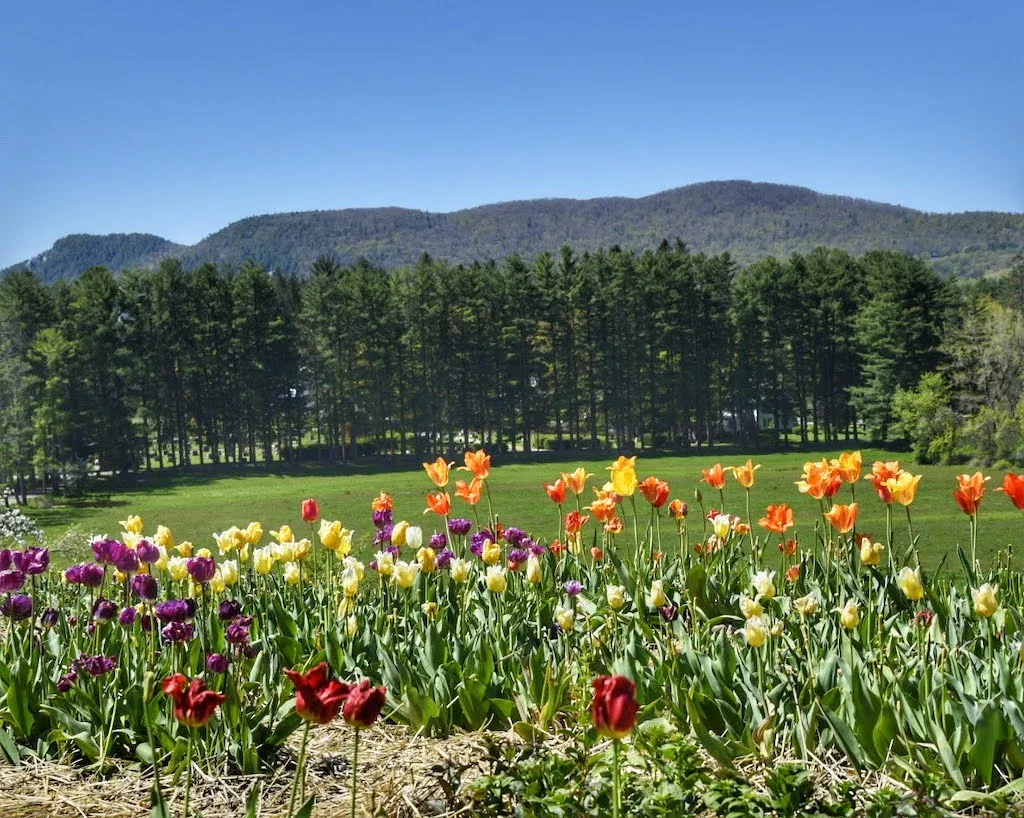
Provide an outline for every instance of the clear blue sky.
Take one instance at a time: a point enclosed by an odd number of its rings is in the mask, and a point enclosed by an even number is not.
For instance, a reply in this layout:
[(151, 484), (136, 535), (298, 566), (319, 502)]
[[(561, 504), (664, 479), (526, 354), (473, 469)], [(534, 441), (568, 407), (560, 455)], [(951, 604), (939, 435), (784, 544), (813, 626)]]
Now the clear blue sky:
[(5, 3), (0, 22), (0, 267), (39, 252), (67, 232), (150, 232), (189, 244), (237, 219), (256, 213), (391, 204), (442, 211), (499, 200), (555, 196), (641, 195), (696, 181), (737, 178), (783, 182), (939, 211), (974, 209), (1024, 210), (1024, 4), (1017, 0), (947, 2), (559, 2), (264, 3), (260, 2), (33, 2)]

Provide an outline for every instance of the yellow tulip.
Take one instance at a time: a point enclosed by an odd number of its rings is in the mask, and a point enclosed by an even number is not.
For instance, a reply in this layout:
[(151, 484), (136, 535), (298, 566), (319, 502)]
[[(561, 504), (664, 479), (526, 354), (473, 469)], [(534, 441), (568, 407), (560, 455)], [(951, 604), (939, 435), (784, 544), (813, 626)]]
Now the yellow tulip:
[(793, 603), (794, 608), (801, 616), (806, 617), (812, 616), (817, 613), (820, 608), (820, 604), (816, 596), (809, 594), (805, 596), (797, 599)]
[(346, 624), (346, 634), (349, 639), (354, 639), (358, 632), (358, 620), (355, 614), (352, 614), (347, 617)]
[(565, 633), (574, 630), (575, 620), (575, 613), (573, 610), (560, 608), (556, 610), (555, 618), (557, 623)]
[(126, 520), (120, 521), (123, 530), (133, 534), (140, 534), (143, 528), (143, 523), (142, 518), (138, 515), (129, 515)]
[(665, 592), (662, 580), (656, 580), (652, 582), (649, 597), (650, 608), (660, 608), (666, 606), (669, 600)]
[(213, 593), (219, 594), (224, 592), (226, 588), (226, 582), (223, 576), (221, 568), (219, 566), (215, 572), (214, 576), (210, 582), (210, 588)]
[(754, 617), (746, 622), (743, 632), (747, 644), (755, 648), (760, 648), (766, 643), (768, 636), (768, 632), (763, 622), (760, 617)]
[(239, 576), (238, 562), (235, 560), (225, 560), (220, 564), (219, 569), (223, 578), (225, 585), (230, 587), (234, 585), (238, 582)]
[(173, 580), (182, 580), (188, 576), (187, 563), (183, 557), (173, 557), (168, 560), (167, 568), (168, 572)]
[(189, 541), (184, 541), (175, 546), (175, 549), (181, 557), (187, 558), (193, 556), (193, 544)]
[(921, 599), (925, 596), (925, 591), (921, 580), (920, 569), (912, 569), (908, 567), (904, 567), (900, 571), (897, 577), (897, 583), (900, 588), (908, 599), (912, 601), (917, 601)]
[(633, 495), (639, 483), (635, 466), (636, 456), (629, 458), (621, 455), (612, 465), (606, 468), (611, 472), (611, 481), (615, 493), (623, 497), (629, 497)]
[(275, 564), (275, 560), (272, 551), (270, 547), (257, 548), (253, 553), (253, 566), (257, 573), (261, 575), (265, 575), (269, 574)]
[(167, 569), (169, 557), (167, 549), (161, 546), (158, 546), (159, 556), (158, 560), (154, 564), (155, 569), (163, 571)]
[(776, 589), (773, 580), (775, 571), (762, 571), (755, 574), (752, 580), (752, 585), (760, 597), (767, 599), (773, 599), (776, 593)]
[(250, 522), (245, 531), (245, 538), (249, 545), (254, 546), (258, 545), (259, 542), (263, 535), (263, 529), (261, 523), (253, 521), (255, 522)]
[(285, 563), (283, 570), (284, 577), (287, 583), (292, 586), (297, 585), (301, 582), (302, 577), (300, 566), (295, 562), (290, 561)]
[(212, 553), (210, 549), (204, 548), (196, 550), (195, 555), (196, 557), (208, 559), (212, 558)]
[(625, 587), (618, 585), (608, 585), (606, 588), (606, 595), (609, 606), (614, 610), (619, 610), (625, 606)]
[(482, 554), (482, 559), (485, 564), (489, 566), (496, 566), (501, 560), (502, 555), (501, 548), (498, 544), (490, 540), (486, 540), (483, 545)]
[(321, 518), (318, 535), (324, 548), (332, 551), (338, 548), (340, 544), (342, 526), (340, 520), (330, 521)]
[(526, 577), (529, 582), (534, 585), (538, 584), (542, 581), (543, 577), (541, 565), (539, 560), (535, 555), (531, 555), (527, 560), (526, 573)]
[(310, 540), (306, 538), (294, 542), (294, 559), (302, 561), (308, 560), (312, 554), (312, 544)]
[(450, 563), (450, 570), (453, 581), (457, 583), (463, 583), (468, 580), (471, 572), (471, 563), (465, 559), (457, 558)]
[(730, 515), (726, 514), (718, 514), (711, 520), (711, 524), (714, 535), (720, 540), (724, 541), (730, 536), (732, 524), (732, 519)]
[(422, 547), (417, 551), (416, 558), (422, 571), (426, 573), (434, 572), (436, 565), (436, 553), (431, 547)]
[(507, 588), (507, 578), (505, 569), (498, 566), (491, 566), (487, 572), (485, 580), (487, 590), (495, 594), (500, 594), (505, 592)]
[(375, 555), (375, 560), (377, 564), (377, 570), (380, 575), (385, 578), (391, 577), (394, 571), (394, 559), (391, 552), (381, 551)]
[(282, 525), (278, 531), (271, 531), (271, 535), (280, 543), (289, 543), (294, 541), (294, 535), (290, 526), (286, 524), (287, 525)]
[(334, 552), (337, 558), (341, 559), (348, 555), (351, 551), (354, 531), (343, 527), (340, 532), (339, 543)]
[(401, 547), (406, 544), (406, 532), (409, 527), (409, 523), (405, 519), (394, 524), (391, 536), (391, 542), (394, 546)]
[(993, 586), (987, 582), (976, 589), (972, 589), (972, 594), (975, 612), (980, 616), (986, 618), (990, 617), (995, 614), (999, 607), (999, 603), (997, 598), (998, 586)]
[(876, 566), (880, 564), (881, 557), (884, 547), (881, 542), (874, 542), (873, 544), (869, 538), (865, 537), (861, 540), (860, 551), (860, 557), (862, 564), (870, 566)]
[(343, 592), (346, 597), (354, 597), (358, 592), (360, 581), (358, 576), (354, 569), (348, 568), (343, 571), (341, 577), (341, 585)]
[(763, 606), (755, 600), (741, 594), (739, 602), (740, 610), (744, 618), (748, 620), (759, 617), (763, 615)]
[(904, 506), (909, 506), (914, 502), (918, 488), (923, 475), (913, 475), (905, 471), (900, 471), (895, 478), (890, 478), (886, 480), (886, 487), (894, 500)]
[(401, 560), (395, 563), (393, 576), (396, 583), (403, 589), (408, 589), (412, 587), (415, 582), (420, 569), (419, 563), (408, 563)]
[(175, 539), (170, 529), (163, 525), (158, 525), (157, 530), (154, 536), (154, 543), (169, 550), (175, 546)]
[(840, 621), (842, 626), (848, 630), (853, 630), (860, 624), (861, 616), (858, 605), (855, 601), (849, 600), (840, 611)]
[(365, 567), (363, 563), (355, 558), (350, 556), (345, 558), (342, 562), (345, 569), (351, 569), (355, 571), (360, 581), (362, 581), (365, 577)]
[(439, 608), (438, 604), (432, 601), (423, 604), (421, 608), (423, 612), (427, 617), (428, 619), (433, 620), (437, 615)]

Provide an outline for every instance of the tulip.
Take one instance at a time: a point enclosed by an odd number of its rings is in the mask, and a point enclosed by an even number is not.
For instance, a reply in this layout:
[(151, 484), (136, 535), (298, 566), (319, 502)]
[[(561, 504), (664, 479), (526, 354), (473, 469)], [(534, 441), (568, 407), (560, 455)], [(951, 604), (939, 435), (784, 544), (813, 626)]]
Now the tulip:
[(848, 505), (838, 504), (834, 505), (824, 516), (839, 533), (846, 534), (852, 531), (856, 524), (858, 513), (858, 504), (855, 502)]
[(292, 529), (287, 525), (282, 525), (278, 531), (271, 531), (271, 535), (280, 543), (290, 543), (294, 541), (294, 535)]
[(776, 588), (773, 582), (774, 571), (760, 571), (753, 576), (752, 580), (752, 584), (759, 596), (769, 600), (774, 598), (776, 592)]
[(482, 498), (484, 484), (482, 479), (475, 476), (469, 485), (464, 481), (460, 480), (456, 481), (456, 497), (462, 500), (470, 505), (475, 506)]
[(197, 610), (196, 603), (192, 600), (168, 600), (156, 605), (155, 610), (156, 617), (162, 622), (167, 623), (171, 623), (175, 622), (182, 623), (192, 618), (195, 614)]
[(164, 679), (162, 687), (164, 693), (171, 697), (174, 703), (174, 716), (181, 723), (189, 727), (196, 728), (204, 726), (211, 720), (217, 707), (226, 701), (226, 695), (207, 689), (202, 679), (196, 678), (190, 682), (183, 674), (177, 673)]
[(762, 616), (764, 611), (762, 605), (757, 601), (745, 595), (740, 595), (739, 607), (744, 619), (748, 620)]
[(754, 465), (752, 460), (749, 458), (745, 465), (737, 467), (730, 467), (734, 477), (744, 488), (749, 490), (754, 485), (755, 479), (755, 471), (761, 467), (760, 464)]
[(134, 594), (140, 599), (147, 602), (151, 602), (156, 600), (158, 595), (158, 584), (156, 578), (149, 574), (138, 574), (131, 580), (131, 588)]
[(482, 450), (474, 451), (467, 451), (464, 456), (465, 465), (458, 467), (458, 471), (468, 471), (472, 473), (474, 477), (482, 481), (487, 479), (491, 466), (491, 457)]
[(859, 625), (861, 616), (857, 602), (850, 599), (840, 611), (840, 622), (843, 628), (847, 630), (853, 630)]
[(305, 673), (285, 668), (284, 673), (293, 683), (296, 695), (295, 710), (305, 721), (316, 724), (326, 724), (336, 718), (350, 689), (348, 685), (328, 678), (328, 666), (326, 660)]
[(501, 547), (496, 543), (489, 539), (484, 542), (481, 556), (482, 560), (486, 565), (493, 566), (498, 564), (501, 560)]
[(879, 497), (885, 504), (889, 505), (894, 501), (889, 486), (889, 480), (893, 480), (899, 477), (903, 470), (899, 467), (898, 461), (875, 461), (872, 466), (872, 471), (871, 475), (866, 475), (864, 479), (872, 482)]
[(881, 557), (884, 547), (882, 543), (878, 542), (873, 542), (867, 537), (861, 538), (860, 553), (860, 557), (862, 564), (870, 566), (876, 566), (880, 564)]
[(487, 590), (495, 594), (501, 594), (505, 592), (507, 588), (507, 579), (506, 570), (496, 565), (489, 568), (485, 578), (485, 582)]
[(272, 569), (275, 562), (274, 556), (270, 546), (259, 548), (253, 551), (253, 567), (257, 574), (264, 575), (269, 574)]
[(368, 728), (377, 721), (386, 702), (386, 687), (374, 687), (370, 681), (364, 679), (357, 684), (348, 688), (348, 692), (345, 698), (342, 714), (347, 724), (352, 727), (362, 729)]
[(293, 586), (299, 585), (302, 579), (302, 575), (300, 567), (296, 562), (289, 561), (284, 564), (283, 571), (283, 575), (285, 580), (288, 585)]
[(804, 462), (802, 479), (796, 483), (799, 491), (819, 500), (825, 497), (833, 497), (837, 494), (843, 483), (843, 477), (841, 473), (833, 468), (827, 459), (823, 458), (820, 462)]
[(386, 493), (382, 491), (380, 494), (371, 501), (371, 507), (374, 512), (390, 512), (393, 508), (392, 498)]
[(454, 463), (446, 462), (443, 457), (438, 457), (435, 462), (431, 463), (424, 462), (423, 466), (430, 480), (439, 488), (443, 489), (448, 485), (449, 479), (449, 474), (451, 467)]
[(250, 522), (243, 532), (246, 542), (251, 546), (257, 546), (263, 535), (263, 529), (260, 522), (254, 521), (255, 522)]
[(82, 585), (88, 587), (99, 587), (103, 582), (105, 570), (102, 566), (91, 563), (81, 563), (68, 568), (65, 572), (65, 577), (69, 583)]
[(222, 675), (226, 673), (228, 669), (228, 658), (222, 654), (216, 653), (207, 654), (206, 661), (206, 667), (209, 672), (218, 675)]
[(451, 497), (447, 493), (440, 492), (426, 495), (426, 500), (428, 507), (423, 513), (433, 512), (440, 516), (445, 516), (451, 511)]
[(527, 560), (526, 575), (527, 581), (535, 585), (540, 583), (543, 578), (541, 566), (539, 559), (532, 554)]
[(958, 488), (953, 494), (964, 513), (970, 516), (976, 516), (985, 490), (985, 482), (991, 478), (984, 476), (979, 471), (970, 476), (963, 474), (957, 476)]
[(817, 598), (814, 594), (809, 594), (793, 601), (794, 609), (803, 617), (808, 617), (817, 613), (820, 608), (820, 604)]
[(358, 632), (358, 620), (355, 614), (350, 614), (346, 620), (346, 635), (350, 640), (355, 638)]
[(669, 513), (672, 518), (678, 521), (681, 521), (685, 519), (688, 513), (688, 504), (679, 499), (674, 499), (669, 505)]
[(800, 564), (794, 564), (787, 569), (785, 575), (786, 580), (792, 583), (796, 582), (799, 579), (801, 568)]
[(26, 620), (32, 617), (34, 606), (32, 598), (26, 595), (17, 594), (12, 596), (6, 596), (0, 603), (0, 613), (14, 621), (21, 621)]
[(1011, 472), (1005, 475), (1002, 486), (995, 491), (1004, 492), (1016, 508), (1024, 510), (1024, 475), (1019, 475)]
[(886, 480), (886, 487), (893, 501), (905, 506), (909, 506), (914, 502), (922, 475), (913, 475), (908, 472), (901, 470), (895, 477), (891, 477)]
[(421, 570), (426, 573), (432, 573), (436, 568), (436, 553), (432, 548), (426, 547), (422, 547), (417, 551), (416, 558)]
[(669, 600), (664, 588), (662, 580), (654, 580), (651, 585), (649, 596), (649, 604), (651, 608), (660, 608), (668, 604)]
[(760, 617), (754, 617), (747, 621), (743, 630), (744, 637), (748, 645), (755, 648), (760, 648), (766, 643), (768, 636), (768, 632), (763, 622)]
[(406, 546), (415, 551), (421, 548), (423, 541), (423, 532), (421, 527), (415, 526), (410, 526), (406, 529), (405, 538)]
[(638, 488), (652, 506), (656, 508), (662, 507), (668, 499), (670, 489), (668, 483), (653, 476), (647, 478), (638, 485)]
[(204, 584), (210, 582), (213, 578), (216, 572), (217, 567), (215, 561), (210, 557), (197, 556), (188, 560), (187, 565), (187, 569), (188, 573), (197, 584)]
[(404, 546), (406, 543), (406, 534), (409, 524), (407, 521), (402, 520), (394, 524), (391, 534), (391, 541), (393, 545), (400, 547)]
[(220, 576), (224, 584), (228, 587), (235, 585), (239, 579), (239, 569), (237, 560), (225, 560), (219, 567)]
[(617, 611), (623, 608), (626, 602), (625, 591), (625, 587), (620, 585), (606, 585), (606, 595), (609, 606), (614, 610)]
[(15, 568), (27, 575), (39, 575), (45, 573), (49, 565), (50, 559), (50, 553), (47, 548), (35, 547), (28, 547), (22, 552), (13, 552), (12, 557)]
[(472, 569), (472, 564), (467, 560), (460, 558), (456, 558), (451, 561), (450, 567), (450, 571), (453, 581), (457, 583), (463, 583), (468, 580)]
[(420, 570), (420, 565), (415, 562), (409, 563), (400, 560), (394, 564), (393, 578), (400, 588), (405, 589), (411, 588), (415, 582)]
[(973, 604), (975, 612), (980, 616), (986, 618), (993, 616), (999, 608), (999, 603), (997, 598), (998, 586), (985, 583), (976, 589), (972, 589)]
[(842, 452), (837, 460), (830, 461), (830, 465), (833, 471), (839, 474), (846, 483), (854, 484), (860, 479), (863, 463), (861, 451), (853, 452)]
[(733, 520), (731, 515), (727, 514), (718, 514), (710, 521), (714, 535), (721, 541), (728, 539), (732, 531)]
[(166, 550), (163, 546), (155, 545), (143, 539), (136, 548), (136, 552), (141, 563), (149, 565), (156, 565), (159, 567), (160, 560), (165, 559)]
[(913, 601), (917, 601), (921, 599), (925, 596), (925, 592), (922, 582), (919, 568), (913, 569), (907, 567), (902, 568), (897, 576), (897, 584), (909, 600)]
[(321, 519), (318, 535), (324, 548), (333, 551), (339, 547), (342, 527), (341, 520), (330, 521), (325, 519)]
[(562, 505), (565, 500), (567, 485), (564, 479), (559, 478), (552, 484), (544, 484), (544, 487), (550, 499), (558, 505)]
[(315, 499), (310, 498), (303, 501), (301, 507), (301, 515), (303, 520), (308, 523), (314, 523), (319, 517), (319, 509), (318, 504)]
[(766, 515), (759, 520), (759, 525), (769, 531), (780, 534), (783, 533), (794, 525), (794, 516), (792, 508), (786, 504), (780, 504), (778, 505), (768, 505), (766, 511)]
[(559, 627), (566, 633), (570, 632), (574, 629), (575, 621), (575, 612), (570, 609), (558, 608), (555, 613), (555, 620)]
[(616, 516), (616, 504), (613, 499), (606, 497), (594, 501), (589, 508), (595, 518), (604, 523), (610, 522)]
[(594, 696), (591, 708), (594, 725), (601, 736), (618, 740), (628, 735), (634, 728), (639, 708), (635, 695), (636, 686), (632, 681), (622, 676), (601, 676), (593, 680)]
[(571, 473), (563, 473), (562, 478), (567, 486), (574, 494), (578, 495), (582, 494), (586, 486), (588, 479), (594, 475), (586, 472), (583, 467), (579, 467)]
[(135, 534), (139, 534), (143, 528), (143, 521), (139, 515), (129, 515), (127, 519), (120, 521), (119, 525), (126, 531)]
[(20, 590), (24, 587), (26, 580), (26, 576), (22, 571), (15, 569), (0, 571), (0, 592), (9, 593)]

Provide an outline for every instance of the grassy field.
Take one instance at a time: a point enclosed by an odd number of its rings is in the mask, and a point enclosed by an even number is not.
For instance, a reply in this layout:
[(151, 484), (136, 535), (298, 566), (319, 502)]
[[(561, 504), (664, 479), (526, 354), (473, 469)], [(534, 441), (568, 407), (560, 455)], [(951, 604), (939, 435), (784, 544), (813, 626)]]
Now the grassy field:
[[(141, 514), (148, 534), (160, 523), (170, 526), (177, 539), (213, 547), (212, 532), (258, 519), (268, 531), (288, 522), (296, 532), (309, 532), (298, 511), (303, 497), (317, 498), (324, 516), (342, 521), (356, 532), (357, 549), (366, 556), (373, 535), (369, 500), (383, 489), (395, 500), (395, 517), (423, 525), (427, 534), (440, 518), (423, 514), (425, 493), (433, 487), (422, 470), (389, 472), (357, 468), (328, 472), (312, 469), (277, 473), (159, 475), (134, 487), (114, 489), (107, 499), (29, 511), (53, 542), (72, 526), (85, 534), (119, 534), (119, 521), (130, 513)], [(496, 512), (506, 525), (515, 525), (547, 540), (556, 534), (556, 510), (541, 486), (576, 464), (564, 463), (496, 465), (490, 480)], [(968, 522), (951, 496), (960, 467), (913, 466), (908, 461), (903, 465), (924, 476), (912, 512), (915, 533), (921, 535), (922, 558), (933, 567), (959, 543), (968, 543)], [(769, 454), (754, 459), (762, 465), (751, 493), (751, 515), (756, 521), (768, 503), (786, 502), (795, 508), (797, 533), (803, 538), (812, 537), (819, 504), (799, 493), (793, 483), (799, 479), (804, 461), (815, 454)], [(653, 474), (669, 482), (673, 496), (691, 503), (691, 526), (700, 527), (699, 512), (693, 500), (695, 487), (703, 489), (705, 509), (718, 505), (718, 493), (700, 482), (701, 469), (716, 463), (716, 457), (639, 457), (637, 470), (641, 478)], [(994, 488), (1001, 483), (1002, 472), (993, 474), (979, 516), (979, 556), (985, 565), (996, 551), (1019, 539), (1024, 515)], [(885, 512), (868, 482), (861, 481), (856, 493), (861, 509), (859, 528), (883, 538)], [(729, 477), (726, 493), (726, 510), (744, 515), (744, 491)], [(894, 527), (898, 540), (907, 539), (905, 509), (895, 506)], [(595, 476), (591, 484), (605, 480), (607, 461), (582, 461)], [(865, 472), (874, 459), (899, 459), (900, 454), (864, 449)], [(474, 516), (466, 505), (454, 498), (452, 516)], [(670, 535), (674, 524), (663, 516), (664, 535)], [(650, 508), (638, 494), (638, 511)], [(742, 461), (734, 456), (723, 464), (736, 466)], [(843, 487), (842, 502), (849, 502), (849, 487)]]

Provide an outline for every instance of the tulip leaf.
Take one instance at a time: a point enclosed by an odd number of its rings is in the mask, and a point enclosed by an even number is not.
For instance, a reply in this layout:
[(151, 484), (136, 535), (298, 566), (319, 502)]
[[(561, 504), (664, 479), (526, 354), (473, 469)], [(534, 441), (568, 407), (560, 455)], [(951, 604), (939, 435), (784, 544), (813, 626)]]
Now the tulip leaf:
[(314, 806), (315, 806), (315, 796), (311, 796), (301, 807), (295, 815), (295, 818), (311, 818)]
[(262, 789), (261, 782), (257, 781), (248, 794), (246, 800), (246, 807), (245, 818), (258, 818), (261, 799)]
[(1003, 714), (991, 703), (984, 709), (980, 722), (977, 724), (975, 741), (968, 754), (976, 772), (980, 775), (986, 786), (991, 786), (997, 747), (1003, 736), (1004, 728)]
[(0, 747), (7, 759), (12, 764), (17, 765), (20, 760), (20, 755), (17, 744), (10, 735), (6, 728), (0, 726)]

